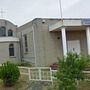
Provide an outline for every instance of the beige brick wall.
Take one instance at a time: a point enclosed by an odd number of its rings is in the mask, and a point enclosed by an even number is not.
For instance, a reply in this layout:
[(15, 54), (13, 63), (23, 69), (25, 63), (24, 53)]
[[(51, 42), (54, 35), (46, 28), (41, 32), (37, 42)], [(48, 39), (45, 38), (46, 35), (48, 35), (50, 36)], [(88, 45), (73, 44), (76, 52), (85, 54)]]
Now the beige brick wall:
[(19, 43), (14, 43), (14, 47), (15, 55), (14, 57), (10, 57), (9, 54), (9, 43), (0, 43), (0, 63), (6, 62), (7, 60), (17, 63), (15, 62), (20, 62), (20, 56)]
[[(3, 42), (5, 43), (0, 42), (0, 63), (2, 63), (8, 60), (10, 60), (14, 62), (19, 62), (20, 60), (20, 46), (18, 41), (18, 43), (12, 42)], [(4, 26), (5, 28), (6, 26), (6, 36), (4, 37), (8, 37), (8, 31), (10, 28), (13, 32), (13, 36), (11, 37), (17, 37), (17, 26), (10, 22), (9, 21), (0, 19), (0, 27)], [(13, 43), (14, 44), (15, 56), (16, 57), (10, 57), (9, 54), (9, 43)]]
[(13, 32), (13, 36), (16, 37), (17, 35), (17, 26), (10, 22), (6, 20), (2, 20), (1, 18), (0, 23), (0, 27), (3, 26), (7, 27), (6, 28), (6, 36), (8, 36), (8, 31), (10, 28)]
[[(25, 25), (23, 30), (23, 27), (21, 27), (22, 29), (22, 33), (21, 31), (22, 35), (22, 39), (23, 51), (23, 60), (29, 61), (30, 62), (34, 64), (35, 64), (35, 59), (34, 48), (33, 35), (33, 31), (32, 26), (31, 26), (27, 28), (27, 25), (25, 29)], [(28, 48), (28, 52), (26, 54), (25, 50), (25, 46), (24, 35), (27, 35), (27, 40)], [(19, 28), (19, 30), (20, 30), (20, 29)]]
[[(38, 21), (35, 25), (37, 26), (33, 28), (35, 28), (35, 33), (36, 49), (36, 54), (37, 58), (36, 56), (37, 64), (39, 66), (47, 66), (53, 63), (58, 61), (57, 58), (58, 57), (62, 58), (63, 55), (62, 44), (61, 32), (59, 31), (53, 32), (49, 32), (49, 31), (48, 27), (50, 23), (47, 23), (47, 22), (43, 24), (41, 23), (43, 22)], [(70, 40), (80, 40), (81, 54), (87, 54), (87, 48), (86, 35), (85, 30), (77, 30), (75, 31), (67, 31), (66, 33), (67, 41)]]
[[(28, 47), (29, 51), (26, 55), (24, 52), (24, 59), (35, 63), (35, 56), (34, 49), (36, 52), (36, 60), (37, 66), (48, 66), (53, 63), (56, 62), (58, 62), (57, 57), (63, 58), (61, 57), (63, 56), (62, 43), (61, 33), (60, 31), (50, 32), (49, 31), (49, 25), (53, 25), (54, 23), (58, 22), (58, 20), (54, 20), (50, 19), (45, 20), (45, 23), (42, 23), (42, 19), (37, 19), (33, 21), (32, 20), (33, 24), (31, 22), (26, 24), (23, 26), (19, 28), (19, 32), (21, 28), (22, 36), (25, 34), (27, 34), (28, 40)], [(75, 30), (71, 31), (67, 31), (66, 33), (67, 41), (70, 40), (80, 40), (80, 42), (81, 50), (82, 54), (87, 54), (87, 48), (86, 39), (86, 35), (85, 30)], [(35, 42), (35, 46), (34, 48), (34, 43), (33, 38), (34, 37)], [(24, 49), (24, 39), (23, 41), (23, 51)], [(31, 27), (33, 26), (34, 28)], [(34, 29), (34, 34), (33, 32)]]
[[(43, 25), (43, 23), (39, 21), (39, 23), (38, 21), (35, 28), (34, 26), (35, 32), (35, 36), (36, 50), (36, 54), (37, 58), (36, 56), (37, 64), (39, 66), (47, 66), (54, 62), (55, 62), (59, 61), (57, 59), (57, 57), (61, 57), (62, 55), (62, 49), (61, 46), (62, 48), (61, 39), (58, 40), (58, 37), (62, 37), (61, 36), (60, 32), (49, 32), (49, 28), (48, 28), (50, 23), (47, 22), (50, 22), (50, 21), (48, 21), (45, 23)], [(52, 22), (52, 19), (51, 21)]]

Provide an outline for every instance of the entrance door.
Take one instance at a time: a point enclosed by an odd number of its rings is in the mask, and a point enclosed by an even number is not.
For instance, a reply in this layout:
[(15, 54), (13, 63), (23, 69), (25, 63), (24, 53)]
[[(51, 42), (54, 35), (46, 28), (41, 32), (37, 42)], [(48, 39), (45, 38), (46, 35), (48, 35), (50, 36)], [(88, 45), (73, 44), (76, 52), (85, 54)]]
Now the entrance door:
[(74, 52), (78, 54), (82, 53), (81, 52), (80, 47), (80, 41), (78, 40), (70, 40), (72, 41), (67, 41), (67, 44), (68, 52)]

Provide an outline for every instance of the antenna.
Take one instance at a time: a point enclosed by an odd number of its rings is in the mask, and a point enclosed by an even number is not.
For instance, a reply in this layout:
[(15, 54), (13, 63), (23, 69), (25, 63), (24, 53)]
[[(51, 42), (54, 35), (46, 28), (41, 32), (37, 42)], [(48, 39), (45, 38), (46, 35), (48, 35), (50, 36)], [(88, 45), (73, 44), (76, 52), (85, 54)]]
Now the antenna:
[(3, 14), (5, 13), (1, 7), (0, 15), (1, 13), (1, 18), (3, 18)]

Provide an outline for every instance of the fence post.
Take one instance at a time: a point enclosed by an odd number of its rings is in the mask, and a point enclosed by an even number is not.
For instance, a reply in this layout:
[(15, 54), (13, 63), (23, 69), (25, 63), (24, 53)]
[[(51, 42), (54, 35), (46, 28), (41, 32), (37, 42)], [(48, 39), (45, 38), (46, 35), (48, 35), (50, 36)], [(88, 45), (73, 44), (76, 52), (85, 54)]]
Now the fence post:
[(39, 72), (39, 80), (41, 80), (41, 68), (38, 68)]
[(30, 70), (30, 68), (28, 68), (28, 69), (29, 81), (31, 79)]
[(51, 67), (50, 68), (50, 76), (52, 84), (53, 86), (53, 77)]

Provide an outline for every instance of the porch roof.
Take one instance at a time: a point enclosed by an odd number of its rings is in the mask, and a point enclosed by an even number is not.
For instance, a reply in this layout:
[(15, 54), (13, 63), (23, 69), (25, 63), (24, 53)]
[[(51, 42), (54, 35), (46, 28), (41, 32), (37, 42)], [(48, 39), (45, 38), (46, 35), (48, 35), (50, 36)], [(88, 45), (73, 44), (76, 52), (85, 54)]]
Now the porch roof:
[(90, 26), (90, 19), (63, 19), (63, 23), (62, 25), (62, 20), (61, 20), (58, 22), (54, 24), (49, 26), (49, 31), (56, 31), (61, 30), (59, 29), (63, 26), (68, 27), (68, 29), (74, 28), (75, 30), (78, 26), (79, 29), (83, 27)]

